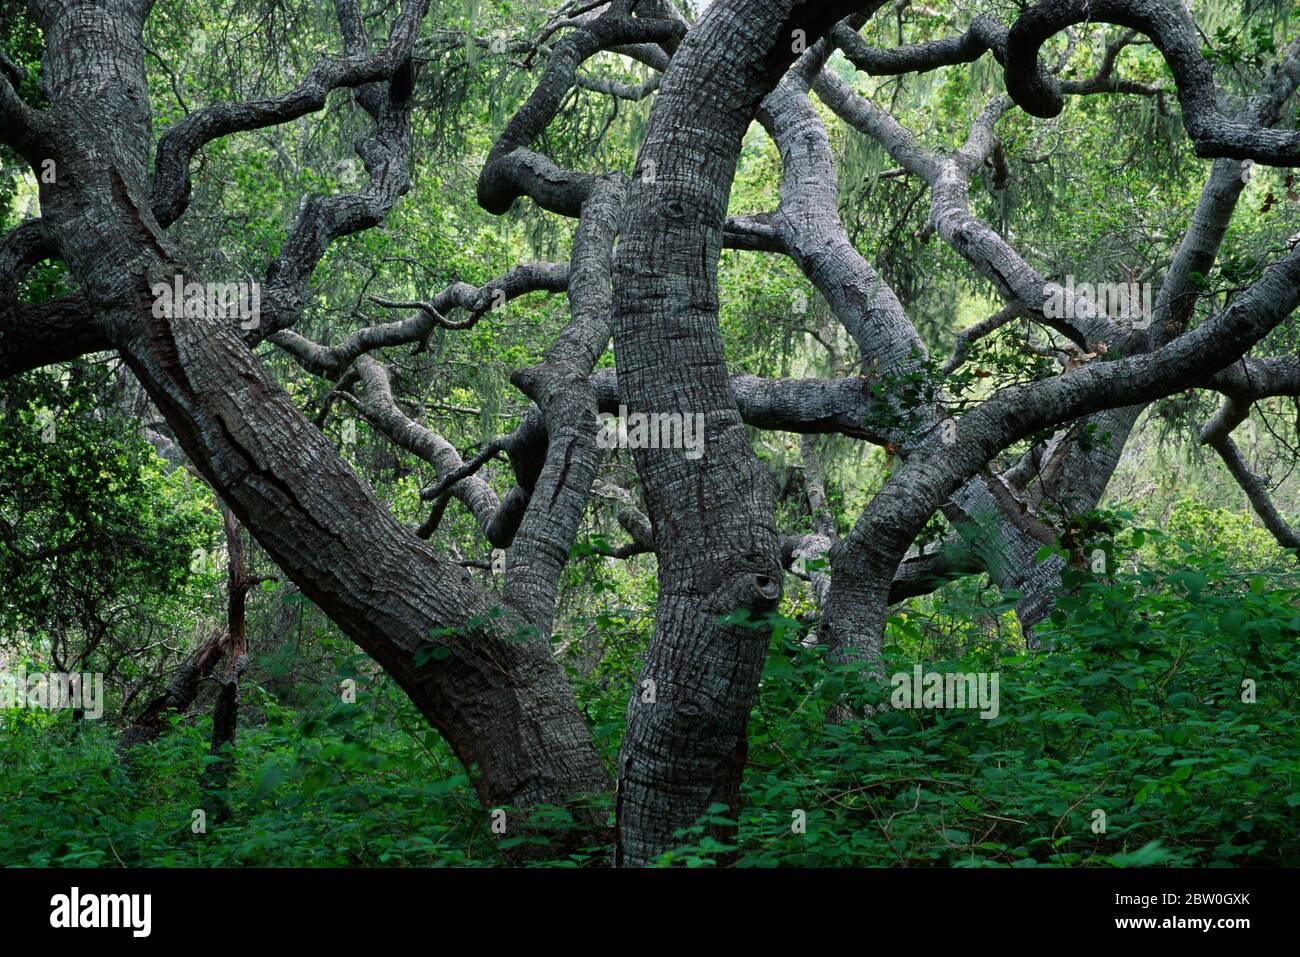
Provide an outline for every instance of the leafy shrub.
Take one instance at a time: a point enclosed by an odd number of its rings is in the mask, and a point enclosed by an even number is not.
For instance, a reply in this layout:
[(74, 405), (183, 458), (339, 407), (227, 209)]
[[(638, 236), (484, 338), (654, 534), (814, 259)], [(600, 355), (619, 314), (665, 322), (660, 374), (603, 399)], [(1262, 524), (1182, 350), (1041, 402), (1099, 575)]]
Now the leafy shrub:
[[(733, 842), (716, 837), (728, 810), (715, 806), (662, 862), (700, 866), (808, 866), (1297, 865), (1300, 845), (1294, 826), (1300, 801), (1300, 732), (1298, 726), (1300, 587), (1293, 570), (1275, 569), (1268, 577), (1229, 561), (1222, 550), (1151, 534), (1126, 541), (1144, 560), (1107, 580), (1070, 572), (1056, 612), (1038, 631), (1043, 649), (1028, 655), (1018, 635), (997, 628), (1010, 600), (986, 606), (985, 641), (968, 622), (959, 655), (936, 660), (932, 620), (900, 610), (891, 621), (879, 678), (828, 666), (820, 649), (802, 643), (815, 621), (778, 616), (750, 729), (748, 767)], [(298, 688), (291, 708), (256, 686), (245, 692), (247, 711), (262, 718), (239, 731), (236, 774), (227, 787), (231, 817), (194, 834), (194, 811), (212, 807), (199, 782), (207, 754), (208, 719), (177, 719), (159, 742), (142, 748), (128, 769), (117, 760), (112, 727), (41, 714), (4, 715), (0, 730), (0, 865), (254, 865), (473, 866), (502, 864), (483, 810), (448, 748), (389, 682), (367, 677), (365, 656), (340, 653), (337, 676), (358, 678), (360, 707), (345, 705), (326, 687)], [(612, 763), (639, 653), (641, 621), (628, 611), (598, 620), (606, 656), (578, 682), (580, 698)], [(929, 670), (999, 674), (1000, 714), (986, 721), (974, 710), (891, 709), (889, 677), (920, 662)], [(606, 852), (600, 846), (544, 862), (573, 866), (601, 862)], [(827, 721), (847, 688), (862, 717)]]

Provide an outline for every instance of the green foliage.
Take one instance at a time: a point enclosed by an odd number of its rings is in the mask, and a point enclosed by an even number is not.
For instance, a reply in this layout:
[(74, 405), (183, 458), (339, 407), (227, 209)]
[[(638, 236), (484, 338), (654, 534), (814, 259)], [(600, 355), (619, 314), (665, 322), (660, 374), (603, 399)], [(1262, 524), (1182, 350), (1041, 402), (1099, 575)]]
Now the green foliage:
[(190, 579), (192, 553), (211, 544), (215, 518), (188, 486), (188, 472), (169, 473), (150, 445), (140, 437), (135, 424), (103, 413), (95, 398), (104, 388), (102, 367), (80, 362), (4, 380), (0, 385), (0, 402), (5, 409), (0, 431), (0, 644), (53, 642), (51, 647), (68, 663), (111, 635), (127, 618), (160, 609), (179, 594)]
[[(722, 805), (712, 808), (661, 863), (694, 866), (859, 866), (863, 865), (1066, 866), (1298, 864), (1300, 845), (1293, 826), (1299, 800), (1300, 584), (1294, 572), (1266, 575), (1230, 562), (1224, 551), (1148, 532), (1119, 537), (1128, 556), (1152, 556), (1107, 580), (1071, 572), (1068, 593), (1040, 634), (1044, 650), (1031, 654), (987, 621), (1007, 614), (1008, 602), (965, 607), (957, 594), (947, 604), (950, 622), (905, 609), (892, 617), (879, 678), (828, 665), (821, 650), (802, 643), (814, 620), (774, 616), (770, 653), (749, 728), (749, 758), (738, 821)], [(117, 731), (103, 723), (5, 721), (0, 727), (0, 864), (492, 866), (501, 862), (485, 812), (449, 749), (362, 654), (338, 651), (334, 675), (290, 707), (262, 687), (246, 693), (261, 719), (241, 730), (225, 820), (216, 824), (201, 782), (209, 720), (177, 719), (162, 740), (140, 749), (128, 770), (113, 753)], [(604, 650), (596, 667), (575, 677), (581, 702), (612, 764), (644, 637), (645, 618), (628, 609), (592, 620)], [(976, 710), (889, 708), (892, 674), (910, 674), (918, 661), (929, 671), (999, 674), (998, 717), (984, 721)], [(559, 852), (538, 862), (581, 867), (605, 859), (595, 841), (588, 850)], [(346, 677), (358, 681), (357, 705), (342, 703), (333, 688)], [(845, 693), (865, 717), (836, 714)], [(194, 810), (207, 809), (206, 832), (194, 833)], [(569, 810), (551, 809), (559, 826), (571, 820)], [(1099, 810), (1105, 814), (1105, 833), (1094, 832)]]
[[(1124, 445), (1131, 486), (1095, 512), (1058, 515), (1067, 560), (1103, 549), (1108, 577), (1067, 574), (1068, 593), (1037, 633), (1046, 651), (1026, 655), (1014, 600), (968, 578), (897, 608), (880, 674), (926, 669), (999, 674), (1004, 703), (993, 721), (966, 711), (835, 711), (842, 696), (879, 709), (890, 684), (830, 665), (802, 640), (817, 623), (806, 592), (786, 596), (754, 712), (740, 818), (713, 806), (662, 862), (698, 866), (945, 864), (984, 866), (1300, 863), (1294, 828), (1300, 793), (1295, 709), (1297, 600), (1294, 565), (1243, 509), (1238, 488), (1187, 446), (1135, 432)], [(105, 363), (85, 362), (0, 382), (0, 664), (61, 657), (118, 670), (103, 723), (29, 712), (0, 714), (0, 865), (496, 865), (515, 836), (497, 844), (465, 770), (409, 702), (301, 593), (270, 583), (249, 600), (254, 669), (245, 681), (234, 770), (219, 806), (206, 790), (208, 697), (125, 767), (114, 753), (128, 687), (151, 688), (223, 618), (222, 563), (190, 561), (218, 541), (219, 523), (204, 485), (163, 466), (136, 430), (100, 408), (113, 393)], [(851, 242), (897, 294), (929, 350), (904, 375), (877, 377), (790, 257), (726, 250), (718, 267), (719, 324), (730, 369), (772, 376), (863, 376), (880, 406), (875, 429), (911, 430), (940, 393), (954, 417), (998, 388), (1059, 373), (1042, 329), (1016, 321), (971, 344), (964, 366), (940, 381), (956, 331), (997, 311), (1002, 297), (931, 229), (929, 188), (813, 98), (838, 164), (841, 214)], [(408, 313), (382, 309), (369, 296), (423, 301), (456, 280), (478, 286), (524, 261), (567, 261), (574, 224), (521, 201), (506, 216), (487, 216), (474, 199), (482, 158), (535, 84), (547, 56), (483, 42), (535, 38), (548, 5), (490, 0), (434, 2), (420, 53), (410, 191), (383, 223), (330, 244), (296, 330), (323, 344)], [(1046, 278), (1160, 276), (1210, 168), (1189, 149), (1166, 64), (1149, 43), (1136, 43), (1116, 58), (1115, 76), (1165, 87), (1165, 96), (1070, 96), (1060, 117), (1045, 123), (1012, 109), (997, 123), (998, 152), (970, 182), (970, 205)], [(358, 187), (357, 140), (374, 132), (343, 89), (319, 112), (288, 125), (215, 139), (194, 164), (193, 203), (169, 235), (199, 269), (216, 277), (260, 277), (283, 246), (304, 195), (335, 195)], [(156, 7), (145, 29), (156, 136), (208, 103), (253, 100), (287, 89), (341, 43), (329, 3), (180, 1)], [(472, 329), (437, 329), (424, 344), (381, 352), (403, 410), (468, 454), (517, 425), (526, 403), (509, 376), (536, 361), (570, 317), (563, 297), (532, 293), (484, 316)], [(627, 538), (608, 503), (594, 503), (564, 574), (553, 643), (611, 769), (654, 619), (654, 558), (606, 559)], [(260, 358), (400, 521), (417, 526), (428, 514), (429, 463), (384, 441), (338, 397), (356, 385), (312, 376), (265, 344)], [(836, 53), (827, 66), (940, 153), (959, 148), (985, 104), (1006, 91), (992, 57), (915, 76), (865, 78)], [(1191, 278), (1200, 295), (1192, 325), (1212, 315), (1284, 253), (1300, 222), (1291, 174), (1259, 168), (1248, 183), (1217, 262)], [(534, 147), (567, 169), (631, 172), (652, 100), (620, 101), (580, 88)], [(1197, 5), (1209, 59), (1229, 99), (1251, 94), (1290, 35), (1293, 3)], [(830, 505), (849, 523), (884, 480), (886, 453), (829, 435), (820, 440)], [(874, 18), (863, 35), (879, 47), (948, 37), (982, 12), (1009, 23), (1019, 6), (995, 0)], [(757, 123), (744, 140), (728, 212), (762, 214), (780, 205), (781, 155)], [(40, 32), (19, 0), (0, 0), (0, 43), (24, 74), (19, 92), (39, 108)], [(1113, 27), (1084, 23), (1043, 50), (1064, 81), (1091, 76)], [(770, 432), (753, 436), (761, 459), (792, 481), (780, 507), (781, 530), (809, 526), (798, 484), (797, 441)], [(36, 181), (16, 154), (0, 147), (0, 226), (38, 214)], [(433, 540), (454, 561), (483, 559), (488, 549), (473, 518), (453, 504)], [(1251, 461), (1286, 458), (1294, 409), (1278, 400), (1252, 413), (1267, 428)], [(74, 290), (56, 260), (27, 272), (19, 301), (40, 302)], [(1157, 424), (1200, 425), (1213, 410), (1193, 391), (1156, 404)], [(605, 53), (581, 65), (583, 76), (637, 84), (648, 74), (635, 62)], [(603, 861), (605, 845), (581, 840), (541, 862), (574, 866)], [(1113, 436), (1089, 423), (1071, 437), (1080, 452), (1107, 445)], [(1278, 355), (1297, 348), (1294, 323), (1262, 344)], [(626, 456), (610, 455), (606, 466), (635, 492), (635, 472)], [(480, 473), (502, 494), (514, 481), (500, 461)], [(414, 662), (431, 668), (449, 652), (436, 640)], [(1297, 479), (1280, 469), (1279, 505), (1286, 509)], [(376, 46), (386, 24), (378, 3), (366, 18)], [(358, 704), (341, 703), (337, 684), (357, 680)], [(952, 532), (936, 515), (918, 542)], [(550, 809), (557, 827), (571, 826), (574, 809)], [(1132, 520), (1165, 534), (1126, 535)], [(194, 810), (208, 811), (206, 832), (194, 833)], [(1106, 813), (1106, 833), (1093, 833), (1093, 810)], [(163, 645), (155, 657), (116, 653)], [(595, 816), (613, 818), (606, 794)]]
[[(1028, 655), (1008, 645), (977, 645), (948, 660), (926, 660), (927, 671), (999, 673), (1001, 705), (997, 718), (983, 721), (975, 710), (879, 710), (865, 718), (826, 722), (843, 687), (864, 686), (857, 702), (878, 708), (890, 698), (888, 682), (862, 682), (855, 670), (831, 670), (795, 629), (774, 641), (750, 729), (749, 761), (736, 845), (738, 866), (848, 866), (926, 863), (959, 866), (1295, 865), (1300, 859), (1300, 841), (1293, 828), (1300, 797), (1300, 662), (1300, 590), (1294, 573), (1283, 582), (1235, 567), (1221, 553), (1151, 533), (1170, 560), (1104, 581), (1079, 576), (1040, 635), (1046, 650)], [(931, 639), (905, 612), (892, 619), (881, 674), (911, 673), (918, 649)], [(725, 851), (700, 840), (670, 855), (677, 863), (715, 863)], [(792, 833), (793, 814), (803, 812), (807, 831)], [(1096, 810), (1105, 814), (1105, 833), (1093, 832)]]

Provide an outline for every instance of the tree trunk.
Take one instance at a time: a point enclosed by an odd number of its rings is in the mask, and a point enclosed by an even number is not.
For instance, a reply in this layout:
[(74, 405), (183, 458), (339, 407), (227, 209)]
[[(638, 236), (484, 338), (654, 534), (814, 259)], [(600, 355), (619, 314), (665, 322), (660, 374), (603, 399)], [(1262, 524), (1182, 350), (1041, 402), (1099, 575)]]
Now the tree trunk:
[[(528, 624), (510, 611), (499, 615), (493, 596), (395, 521), (254, 359), (232, 318), (155, 315), (154, 284), (198, 281), (152, 215), (144, 175), (149, 139), (140, 33), (145, 5), (127, 0), (102, 0), (97, 3), (44, 5), (45, 71), (54, 114), (57, 182), (42, 185), (42, 210), (55, 229), (59, 253), (88, 294), (96, 324), (122, 355), (162, 413), (190, 460), (277, 564), (352, 639), (386, 669), (459, 755), (486, 806), (568, 805), (608, 787), (607, 771), (547, 640), (534, 636), (513, 640)], [(528, 824), (511, 819), (507, 834), (517, 836)], [(431, 661), (416, 660), (436, 645)]]
[(782, 578), (771, 479), (752, 451), (730, 388), (718, 324), (717, 271), (730, 188), (743, 137), (762, 99), (797, 56), (853, 5), (845, 3), (748, 2), (717, 0), (684, 39), (665, 75), (639, 154), (615, 266), (615, 347), (619, 385), (630, 414), (673, 413), (704, 417), (704, 449), (700, 459), (687, 458), (682, 449), (638, 449), (633, 454), (653, 525), (660, 574), (655, 626), (629, 706), (619, 765), (617, 811), (617, 861), (630, 865), (647, 864), (684, 840), (676, 835), (719, 803), (735, 814), (746, 746), (745, 729), (767, 651), (769, 630), (736, 623), (736, 616), (761, 616), (778, 605)]

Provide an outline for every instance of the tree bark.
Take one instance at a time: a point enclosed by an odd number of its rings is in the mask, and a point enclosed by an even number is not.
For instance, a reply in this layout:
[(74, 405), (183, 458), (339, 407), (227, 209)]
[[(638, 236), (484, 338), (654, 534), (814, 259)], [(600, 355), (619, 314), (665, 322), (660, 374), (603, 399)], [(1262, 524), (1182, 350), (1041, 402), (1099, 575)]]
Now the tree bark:
[(639, 154), (615, 267), (615, 351), (621, 392), (630, 412), (701, 415), (706, 426), (702, 457), (688, 459), (680, 449), (637, 449), (633, 454), (653, 525), (660, 576), (654, 628), (628, 709), (618, 774), (616, 858), (623, 865), (647, 864), (683, 840), (676, 835), (718, 803), (735, 813), (746, 746), (744, 731), (767, 650), (768, 631), (734, 623), (737, 615), (761, 616), (775, 607), (782, 591), (772, 482), (749, 446), (729, 383), (719, 328), (716, 276), (730, 188), (743, 136), (763, 97), (803, 49), (821, 36), (852, 4), (721, 0), (712, 4), (683, 41), (664, 77)]
[[(233, 319), (156, 314), (153, 284), (198, 281), (155, 219), (146, 198), (145, 163), (149, 126), (143, 89), (142, 6), (123, 0), (104, 0), (95, 4), (43, 4), (46, 39), (45, 73), (58, 126), (50, 144), (61, 171), (56, 183), (42, 186), (42, 209), (56, 227), (57, 250), (87, 293), (96, 325), (126, 361), (162, 413), (190, 460), (279, 566), (341, 629), (388, 671), (464, 762), (485, 805), (524, 808), (539, 804), (568, 805), (607, 788), (607, 771), (547, 640), (533, 634), (514, 641), (527, 624), (434, 550), (396, 522), (253, 358)], [(436, 646), (432, 660), (417, 660)], [(508, 833), (527, 828), (527, 817)], [(121, 118), (105, 126), (102, 116)]]

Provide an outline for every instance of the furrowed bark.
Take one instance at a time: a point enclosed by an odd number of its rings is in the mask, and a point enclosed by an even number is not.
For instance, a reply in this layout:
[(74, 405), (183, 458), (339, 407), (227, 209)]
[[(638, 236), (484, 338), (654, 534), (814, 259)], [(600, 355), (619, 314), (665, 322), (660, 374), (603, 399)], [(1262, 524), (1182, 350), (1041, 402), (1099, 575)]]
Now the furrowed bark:
[(229, 644), (228, 632), (222, 631), (212, 635), (175, 673), (163, 692), (151, 700), (125, 730), (118, 746), (118, 754), (123, 757), (128, 756), (131, 749), (154, 740), (163, 732), (170, 715), (185, 713), (196, 699), (201, 681), (211, 676)]
[(1146, 33), (1161, 52), (1175, 79), (1184, 124), (1198, 156), (1247, 160), (1283, 167), (1300, 165), (1300, 132), (1269, 129), (1227, 117), (1219, 111), (1213, 70), (1202, 52), (1202, 42), (1188, 8), (1179, 3), (1167, 3), (1162, 0), (1042, 0), (1022, 13), (1008, 33), (1004, 72), (1008, 93), (1025, 111), (1035, 116), (1049, 118), (1059, 115), (1064, 105), (1056, 78), (1038, 68), (1038, 51), (1048, 38), (1071, 25), (1083, 22), (1113, 23)]
[(838, 641), (866, 649), (878, 647), (886, 613), (890, 581), (906, 549), (935, 507), (1007, 445), (1037, 430), (1108, 408), (1152, 400), (1191, 386), (1204, 377), (1208, 369), (1225, 369), (1300, 304), (1300, 251), (1294, 251), (1240, 295), (1222, 313), (1154, 353), (1083, 366), (1057, 378), (1004, 389), (961, 418), (953, 445), (934, 442), (917, 452), (888, 482), (868, 507), (845, 541), (854, 545), (837, 552), (825, 625), (839, 632)]
[[(56, 228), (59, 252), (92, 301), (96, 323), (146, 388), (191, 461), (287, 575), (403, 688), (466, 765), (486, 806), (566, 805), (607, 787), (606, 770), (547, 641), (535, 638), (512, 639), (526, 624), (471, 581), (469, 576), (397, 523), (254, 360), (233, 318), (176, 316), (156, 307), (152, 285), (195, 278), (151, 214), (144, 177), (147, 121), (138, 92), (144, 75), (139, 23), (122, 0), (108, 0), (47, 17), (45, 68), (59, 122), (59, 159), (69, 174), (42, 189), (42, 207)], [(443, 649), (441, 660), (418, 661), (435, 643)], [(101, 116), (123, 116), (123, 122), (105, 128)], [(528, 827), (526, 814), (510, 833)]]
[[(807, 97), (810, 77), (817, 77), (818, 89), (841, 114), (860, 122), (869, 134), (881, 137), (897, 160), (922, 175), (935, 189), (932, 216), (944, 237), (985, 274), (996, 277), (1007, 295), (1030, 301), (1041, 314), (1044, 283), (991, 229), (970, 214), (966, 193), (968, 180), (992, 149), (991, 128), (1005, 107), (996, 101), (975, 123), (967, 143), (949, 156), (934, 156), (920, 149), (890, 117), (857, 97), (821, 68), (821, 51), (814, 49), (765, 101), (760, 115), (781, 150), (783, 162), (782, 198), (779, 219), (783, 242), (858, 345), (866, 367), (886, 386), (925, 366), (928, 351), (895, 296), (849, 242), (838, 214), (835, 168), (828, 138)], [(1004, 508), (984, 482), (974, 481), (959, 489), (942, 508), (947, 518), (962, 529), (946, 549), (961, 555), (964, 568), (976, 554), (996, 581), (1009, 587), (1023, 568), (1041, 574), (1034, 557), (1042, 543), (1024, 535), (1017, 511)], [(904, 425), (893, 429), (888, 440), (904, 455), (940, 427), (940, 405), (904, 410), (889, 402)], [(840, 649), (833, 628), (822, 628), (819, 635), (830, 640), (833, 659), (864, 656), (863, 649)], [(915, 579), (923, 589), (940, 580), (933, 575)], [(1089, 330), (1111, 327), (1103, 316)], [(1026, 309), (1018, 302), (1009, 308), (1012, 315)], [(1069, 328), (1068, 332), (1082, 340), (1085, 334)], [(864, 653), (874, 658), (876, 649)]]
[(771, 480), (748, 445), (728, 380), (717, 318), (717, 271), (729, 192), (743, 135), (762, 99), (801, 50), (798, 37), (814, 43), (850, 4), (720, 0), (709, 7), (676, 52), (662, 83), (640, 151), (615, 268), (615, 348), (620, 388), (630, 412), (701, 415), (706, 435), (701, 458), (688, 459), (681, 449), (638, 449), (633, 453), (653, 525), (660, 572), (655, 627), (629, 708), (619, 765), (616, 860), (627, 865), (647, 864), (680, 841), (675, 832), (694, 823), (714, 803), (735, 810), (745, 751), (745, 727), (766, 652), (766, 631), (720, 623), (719, 617), (741, 613), (761, 616), (780, 600), (781, 576)]
[[(980, 335), (1018, 311), (1050, 324), (1079, 343), (1108, 342), (1125, 354), (1158, 346), (1185, 330), (1198, 294), (1188, 278), (1193, 272), (1209, 273), (1244, 181), (1237, 161), (1217, 159), (1189, 229), (1161, 287), (1149, 328), (1133, 323), (1116, 323), (1101, 314), (1075, 321), (1075, 329), (1052, 321), (1042, 310), (1044, 282), (992, 229), (971, 215), (965, 187), (978, 152), (975, 133), (965, 149), (945, 159), (928, 154), (887, 113), (855, 95), (832, 74), (820, 73), (816, 90), (846, 122), (880, 141), (897, 161), (933, 186), (932, 219), (940, 234), (1013, 302), (1004, 313), (971, 330)], [(1029, 504), (1047, 499), (1068, 512), (1084, 512), (1097, 506), (1131, 432), (1145, 404), (1103, 411), (1056, 437)], [(1000, 585), (1023, 594), (1016, 612), (1027, 634), (1051, 609), (1062, 563), (1054, 559), (1040, 563), (1033, 558), (1040, 544), (977, 503), (959, 493), (946, 508), (949, 518), (966, 522), (966, 536), (982, 556), (986, 567)], [(1278, 112), (1295, 87), (1300, 68), (1300, 41), (1295, 41), (1236, 121), (1247, 126), (1267, 126), (1278, 120)], [(1088, 93), (1104, 85), (1129, 34), (1109, 43), (1102, 68), (1094, 81), (1061, 84), (1062, 92)], [(961, 44), (962, 58), (973, 58), (983, 52), (975, 37), (998, 38), (988, 26), (974, 25)], [(1093, 442), (1086, 451), (1074, 449), (1074, 437), (1085, 424), (1109, 440)], [(843, 25), (833, 35), (840, 45), (857, 50), (862, 40)], [(958, 349), (944, 371), (950, 372), (961, 364), (967, 339), (959, 337)], [(1001, 61), (1004, 51), (996, 41), (983, 44)], [(935, 53), (922, 44), (907, 55)]]
[[(1189, 224), (1162, 282), (1146, 329), (1134, 329), (1118, 347), (1126, 353), (1158, 347), (1181, 335), (1191, 321), (1201, 292), (1192, 280), (1195, 274), (1210, 274), (1245, 184), (1241, 163), (1230, 159), (1214, 160)], [(1129, 438), (1147, 404), (1105, 410), (1090, 417), (1053, 440), (1049, 460), (1041, 468), (1033, 499), (1049, 499), (1066, 513), (1082, 513), (1098, 507)], [(1278, 121), (1282, 107), (1300, 83), (1300, 38), (1296, 39), (1272, 69), (1260, 92), (1249, 101), (1237, 119), (1242, 123), (1269, 126)], [(1008, 585), (1022, 593), (1021, 621), (1030, 628), (1049, 613), (1060, 584), (1061, 563), (1055, 560), (1024, 567)], [(1074, 437), (1082, 427), (1090, 427), (1096, 440), (1085, 449), (1077, 447)], [(1248, 360), (1222, 372), (1226, 378), (1235, 370), (1268, 360)]]
[(545, 461), (508, 554), (504, 594), (544, 635), (550, 635), (559, 580), (572, 548), (601, 456), (596, 439), (596, 401), (590, 381), (592, 369), (608, 346), (611, 330), (611, 260), (627, 186), (623, 175), (611, 175), (598, 180), (584, 201), (578, 233), (574, 240), (569, 289), (572, 319), (546, 352), (540, 365), (516, 374), (512, 381), (539, 405), (546, 425), (548, 447)]

